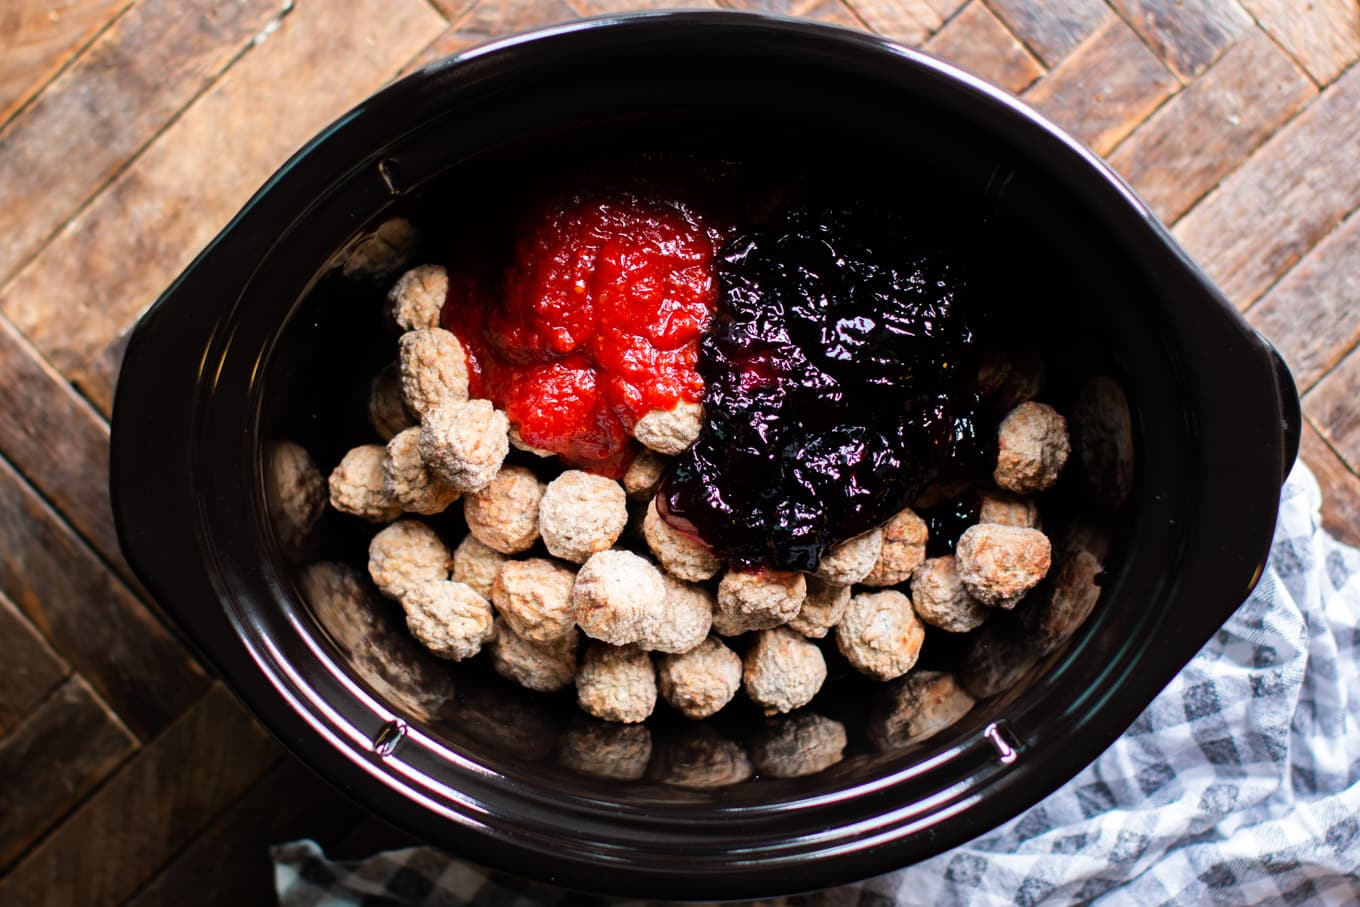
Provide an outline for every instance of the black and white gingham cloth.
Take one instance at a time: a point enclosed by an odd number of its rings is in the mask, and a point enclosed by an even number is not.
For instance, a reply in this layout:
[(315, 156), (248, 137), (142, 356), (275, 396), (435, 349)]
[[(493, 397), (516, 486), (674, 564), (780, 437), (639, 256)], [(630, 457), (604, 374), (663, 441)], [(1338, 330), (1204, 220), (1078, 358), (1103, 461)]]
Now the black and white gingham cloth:
[[(893, 905), (1021, 905), (1085, 903), (1104, 905), (1360, 905), (1360, 553), (1335, 541), (1319, 528), (1320, 491), (1314, 477), (1300, 464), (1285, 485), (1268, 571), (1251, 597), (1121, 738), (1073, 780), (1038, 805), (993, 832), (922, 864), (852, 886), (775, 902), (833, 907), (889, 907)], [(328, 861), (314, 842), (300, 841), (273, 848), (276, 881), (281, 907), (492, 905), (500, 907), (604, 902), (485, 870), (425, 847), (385, 853), (356, 864)]]

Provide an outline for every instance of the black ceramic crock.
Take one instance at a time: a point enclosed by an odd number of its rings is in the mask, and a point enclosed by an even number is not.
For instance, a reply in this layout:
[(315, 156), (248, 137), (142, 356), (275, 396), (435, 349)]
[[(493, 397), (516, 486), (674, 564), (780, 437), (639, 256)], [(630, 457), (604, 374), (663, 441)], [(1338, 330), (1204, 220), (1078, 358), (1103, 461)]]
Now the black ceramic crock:
[[(1300, 411), (1292, 380), (1276, 354), (1234, 311), (1129, 189), (1099, 159), (1013, 98), (935, 59), (865, 34), (755, 15), (684, 12), (584, 21), (498, 42), (437, 63), (385, 89), (331, 125), (284, 166), (155, 304), (132, 335), (118, 386), (113, 427), (112, 488), (120, 540), (139, 577), (266, 726), (316, 770), (388, 820), (481, 863), (584, 890), (681, 898), (764, 896), (823, 887), (899, 868), (958, 845), (1015, 815), (1061, 785), (1113, 741), (1246, 597), (1263, 570), (1283, 480), (1297, 453)], [(1119, 541), (1107, 564), (1097, 611), (1072, 639), (1007, 692), (984, 703), (948, 732), (897, 753), (871, 752), (852, 741), (842, 764), (798, 779), (760, 778), (708, 791), (669, 789), (648, 779), (604, 782), (561, 770), (543, 757), (570, 724), (571, 699), (548, 701), (562, 716), (522, 726), (494, 697), (477, 706), (490, 681), (453, 673), (453, 706), (435, 714), (369, 681), (304, 599), (266, 521), (260, 447), (282, 431), (278, 413), (312, 412), (292, 398), (318, 383), (286, 377), (312, 344), (345, 344), (323, 308), (303, 306), (345, 249), (461, 162), (511, 147), (550, 147), (598, 124), (692, 118), (696, 113), (732, 123), (782, 123), (798, 131), (940, 167), (1008, 211), (1082, 289), (1070, 311), (1098, 326), (1101, 366), (1119, 376), (1128, 399), (1136, 457), (1133, 491), (1115, 519)], [(321, 367), (330, 380), (347, 369), (332, 357)], [(324, 432), (330, 409), (307, 415)], [(1058, 318), (1036, 303), (1035, 318)]]

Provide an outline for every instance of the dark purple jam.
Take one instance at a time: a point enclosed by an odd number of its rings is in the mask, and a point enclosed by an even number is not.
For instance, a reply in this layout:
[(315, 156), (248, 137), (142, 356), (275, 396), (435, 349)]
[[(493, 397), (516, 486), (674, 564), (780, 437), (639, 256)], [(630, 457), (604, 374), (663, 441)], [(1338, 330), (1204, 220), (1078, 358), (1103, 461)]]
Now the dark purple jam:
[(958, 498), (941, 503), (929, 508), (917, 510), (918, 515), (926, 523), (928, 531), (926, 557), (941, 557), (953, 553), (960, 537), (969, 527), (978, 523), (981, 510), (981, 497), (975, 493), (968, 493)]
[(738, 565), (813, 570), (825, 548), (879, 525), (912, 502), (934, 479), (977, 472), (990, 431), (980, 428), (976, 359), (962, 264), (950, 253), (912, 240), (888, 218), (842, 209), (792, 213), (775, 225), (740, 234), (723, 249), (717, 264), (720, 298), (713, 326), (701, 345), (699, 371), (705, 382), (705, 423), (699, 440), (681, 456), (660, 491), (666, 518)]

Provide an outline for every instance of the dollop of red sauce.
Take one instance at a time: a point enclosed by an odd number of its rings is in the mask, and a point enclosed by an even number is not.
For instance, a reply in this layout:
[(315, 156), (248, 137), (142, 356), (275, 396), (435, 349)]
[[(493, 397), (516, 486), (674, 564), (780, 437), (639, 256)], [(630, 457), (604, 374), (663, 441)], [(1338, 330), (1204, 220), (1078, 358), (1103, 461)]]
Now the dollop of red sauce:
[(615, 478), (621, 476), (638, 449), (631, 429), (646, 412), (702, 399), (704, 385), (697, 369), (700, 339), (708, 328), (716, 302), (715, 251), (722, 241), (721, 231), (683, 202), (658, 193), (618, 189), (569, 194), (548, 200), (519, 222), (509, 262), (500, 274), (479, 275), (474, 268), (453, 268), (441, 322), (460, 339), (467, 353), (471, 392), (502, 408), (526, 445), (558, 454), (570, 465)]

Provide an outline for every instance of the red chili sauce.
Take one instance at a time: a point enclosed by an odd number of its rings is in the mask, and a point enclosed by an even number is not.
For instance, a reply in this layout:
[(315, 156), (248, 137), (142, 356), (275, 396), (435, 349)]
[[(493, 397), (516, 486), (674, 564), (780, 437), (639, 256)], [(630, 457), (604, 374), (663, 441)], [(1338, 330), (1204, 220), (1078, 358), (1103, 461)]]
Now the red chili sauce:
[(453, 269), (441, 321), (460, 339), (467, 353), (472, 396), (487, 398), (504, 411), (526, 445), (555, 453), (574, 466), (617, 479), (638, 450), (630, 431), (644, 413), (702, 399), (703, 381), (697, 370), (700, 339), (707, 329), (716, 301), (714, 257), (721, 236), (689, 207), (668, 197), (615, 190), (596, 193), (577, 193), (550, 200), (519, 222), (509, 264), (490, 280), (477, 278), (470, 269)]

